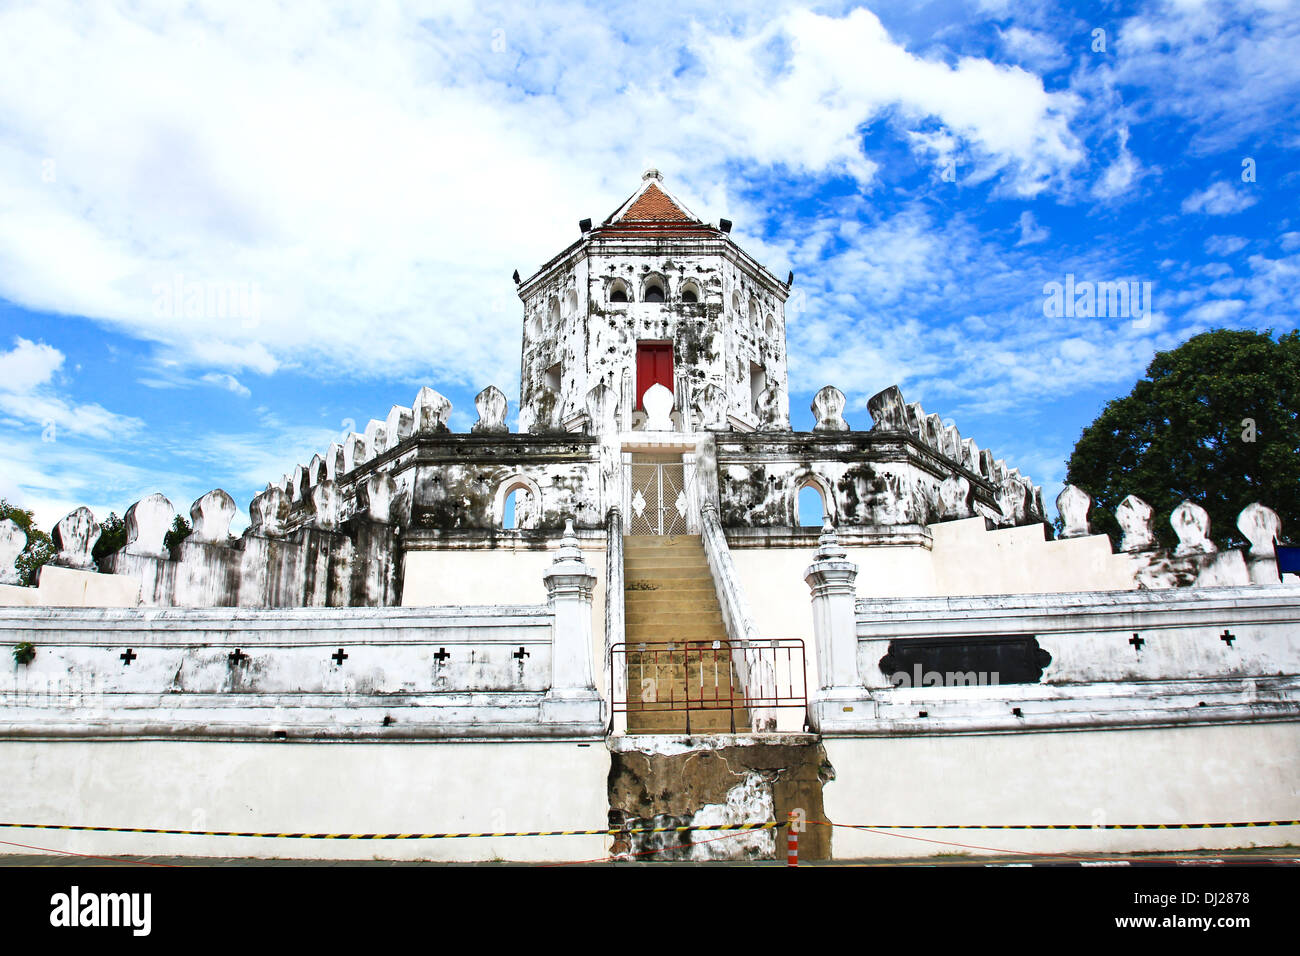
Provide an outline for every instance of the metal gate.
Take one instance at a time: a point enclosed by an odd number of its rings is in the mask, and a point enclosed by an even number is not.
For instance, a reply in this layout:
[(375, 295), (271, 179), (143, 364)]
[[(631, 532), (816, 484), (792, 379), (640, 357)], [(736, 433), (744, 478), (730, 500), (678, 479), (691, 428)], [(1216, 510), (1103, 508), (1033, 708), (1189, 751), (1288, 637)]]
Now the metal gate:
[(647, 536), (682, 535), (688, 533), (688, 516), (690, 505), (688, 489), (693, 467), (680, 461), (672, 462), (632, 462), (626, 465), (628, 497), (628, 534)]

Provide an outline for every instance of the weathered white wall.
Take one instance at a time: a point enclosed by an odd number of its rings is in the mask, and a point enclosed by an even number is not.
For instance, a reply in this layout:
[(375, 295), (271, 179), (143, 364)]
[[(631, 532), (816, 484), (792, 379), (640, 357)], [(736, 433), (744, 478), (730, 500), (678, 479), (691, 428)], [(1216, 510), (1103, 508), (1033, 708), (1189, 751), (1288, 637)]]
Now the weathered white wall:
[[(461, 832), (604, 828), (610, 755), (601, 742), (350, 744), (121, 741), (1, 741), (0, 778), (5, 780), (2, 821), (264, 832)], [(0, 829), (0, 840), (81, 853), (346, 859), (515, 860), (578, 860), (604, 857), (608, 844), (602, 836), (408, 841), (362, 841), (255, 839)], [(31, 852), (1, 845), (0, 852)]]
[[(814, 643), (810, 591), (803, 579), (805, 571), (814, 559), (815, 548), (733, 549), (731, 556), (760, 635), (766, 638), (791, 638), (804, 640), (810, 695), (819, 685)], [(848, 548), (848, 559), (860, 565), (857, 586), (859, 595), (880, 594), (920, 595), (932, 593), (932, 570), (929, 552), (915, 547), (869, 549)]]
[(99, 607), (134, 607), (140, 604), (140, 581), (120, 575), (112, 575), (48, 565), (41, 568), (38, 587), (0, 586), (0, 606)]
[[(408, 551), (406, 555), (402, 593), (404, 606), (459, 606), (463, 607), (546, 604), (548, 599), (543, 574), (555, 559), (555, 551), (505, 545), (493, 549)], [(592, 633), (599, 636), (592, 643), (593, 673), (603, 696), (608, 696), (608, 686), (602, 686), (604, 670), (605, 548), (583, 545), (583, 557), (598, 580), (593, 590)]]
[[(1028, 823), (1075, 824), (1245, 821), (1300, 819), (1300, 723), (1261, 723), (1138, 730), (862, 738), (828, 737), (823, 742), (837, 778), (823, 790), (827, 817), (834, 822), (859, 825)], [(832, 841), (835, 858), (900, 857), (991, 851), (1079, 853), (1295, 844), (1300, 837), (1300, 827), (1225, 830), (1063, 831), (959, 830), (898, 832), (947, 843), (933, 843), (837, 827)]]
[[(931, 594), (985, 594), (1052, 593), (1098, 590), (1133, 590), (1136, 586), (1130, 556), (1112, 553), (1108, 537), (1101, 534), (1046, 542), (1042, 525), (986, 531), (983, 518), (931, 524), (933, 569)], [(862, 590), (859, 576), (859, 594), (868, 595)], [(886, 592), (871, 592), (887, 597)]]
[[(1112, 555), (1105, 535), (1046, 542), (1041, 526), (986, 531), (983, 518), (928, 525), (934, 543), (931, 549), (919, 546), (846, 547), (848, 558), (860, 567), (855, 586), (860, 598), (1131, 590), (1135, 587), (1128, 555)], [(731, 555), (760, 631), (764, 636), (802, 638), (812, 652), (812, 621), (809, 590), (802, 577), (813, 560), (815, 548), (731, 548)]]

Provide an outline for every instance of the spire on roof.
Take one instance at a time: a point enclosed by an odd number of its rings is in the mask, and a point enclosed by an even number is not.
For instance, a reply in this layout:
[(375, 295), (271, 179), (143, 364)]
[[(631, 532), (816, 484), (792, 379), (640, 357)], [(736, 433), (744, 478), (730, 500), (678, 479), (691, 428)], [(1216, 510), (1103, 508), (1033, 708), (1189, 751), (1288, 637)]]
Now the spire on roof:
[(683, 203), (662, 186), (662, 176), (656, 168), (650, 168), (643, 173), (641, 187), (604, 221), (603, 225), (621, 222), (656, 222), (701, 223), (699, 219), (687, 209)]

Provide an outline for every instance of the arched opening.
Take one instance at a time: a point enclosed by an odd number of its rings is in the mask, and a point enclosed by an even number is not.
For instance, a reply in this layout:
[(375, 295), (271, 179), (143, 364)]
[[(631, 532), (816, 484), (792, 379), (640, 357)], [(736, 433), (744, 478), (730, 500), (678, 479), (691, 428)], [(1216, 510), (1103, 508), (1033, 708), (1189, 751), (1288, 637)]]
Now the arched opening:
[(681, 294), (682, 303), (687, 303), (694, 304), (699, 302), (699, 292), (698, 288), (693, 282), (689, 282), (683, 288)]
[(610, 303), (627, 303), (629, 299), (627, 287), (621, 280), (616, 280), (610, 284), (609, 299)]
[(576, 314), (578, 306), (578, 300), (575, 290), (570, 290), (565, 294), (564, 305), (564, 316), (571, 317)]
[(825, 504), (821, 491), (816, 484), (810, 482), (803, 485), (799, 490), (796, 497), (796, 524), (800, 527), (822, 527), (825, 515)]
[(525, 477), (516, 475), (502, 483), (496, 495), (496, 512), (501, 529), (514, 531), (532, 529), (535, 525), (538, 493), (535, 484)]
[(765, 328), (766, 336), (770, 339), (775, 337), (776, 333), (776, 324), (773, 316), (769, 314), (766, 319)]
[(749, 303), (749, 320), (752, 327), (757, 328), (758, 324), (759, 307), (756, 299), (751, 299)]
[(646, 286), (644, 301), (655, 303), (662, 303), (666, 300), (663, 288), (659, 283), (652, 283)]

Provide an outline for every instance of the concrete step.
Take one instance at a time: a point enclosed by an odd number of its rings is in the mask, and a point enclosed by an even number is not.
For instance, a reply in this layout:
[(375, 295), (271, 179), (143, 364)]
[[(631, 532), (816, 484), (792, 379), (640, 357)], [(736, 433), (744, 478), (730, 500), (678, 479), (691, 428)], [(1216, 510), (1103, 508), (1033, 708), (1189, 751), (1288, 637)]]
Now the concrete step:
[(645, 597), (671, 596), (697, 600), (709, 595), (716, 597), (716, 592), (711, 581), (703, 582), (692, 582), (685, 579), (673, 579), (664, 581), (627, 581), (630, 586), (625, 588), (625, 602), (634, 598)]
[(710, 610), (721, 610), (715, 594), (705, 591), (676, 592), (672, 591), (644, 591), (625, 594), (625, 611), (636, 610), (642, 611), (667, 610), (673, 607), (680, 607), (693, 611), (701, 607)]
[(707, 567), (695, 567), (676, 565), (657, 568), (628, 568), (625, 563), (624, 581), (642, 580), (650, 581), (685, 580), (711, 580), (711, 576)]
[(630, 574), (634, 571), (642, 571), (651, 572), (663, 569), (680, 568), (690, 568), (695, 569), (702, 574), (710, 574), (708, 562), (703, 558), (693, 558), (674, 555), (670, 557), (638, 558), (625, 556), (624, 564), (625, 574)]
[(696, 628), (649, 626), (641, 628), (629, 628), (625, 635), (625, 643), (630, 651), (635, 651), (640, 644), (645, 644), (648, 650), (668, 644), (676, 644), (680, 646), (684, 643), (711, 645), (713, 641), (721, 642), (727, 640), (725, 632), (722, 628)]
[(625, 624), (629, 633), (636, 631), (646, 632), (663, 629), (672, 630), (716, 631), (720, 634), (725, 631), (725, 625), (720, 610), (715, 609), (711, 611), (680, 613), (659, 608), (638, 608), (625, 610)]
[(692, 544), (702, 547), (702, 540), (700, 535), (696, 534), (686, 535), (667, 535), (663, 536), (647, 535), (624, 535), (624, 542), (625, 548), (671, 547), (688, 546)]

